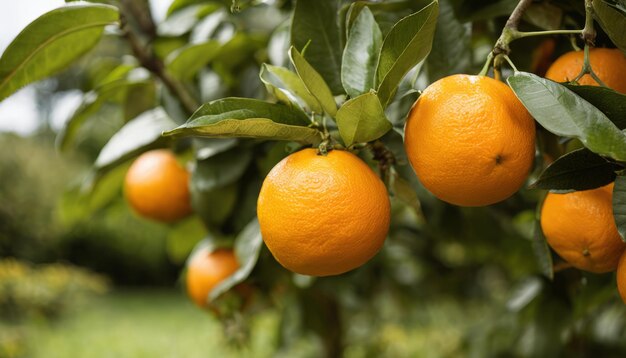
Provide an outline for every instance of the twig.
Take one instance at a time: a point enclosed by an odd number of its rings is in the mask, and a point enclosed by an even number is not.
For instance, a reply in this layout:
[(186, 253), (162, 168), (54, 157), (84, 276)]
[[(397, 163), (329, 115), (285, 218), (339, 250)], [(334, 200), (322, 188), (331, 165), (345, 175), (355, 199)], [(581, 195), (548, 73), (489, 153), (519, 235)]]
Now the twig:
[(524, 13), (531, 4), (533, 0), (520, 0), (516, 7), (511, 14), (508, 19), (501, 34), (494, 47), (493, 52), (496, 55), (503, 53), (508, 55), (510, 52), (509, 44), (514, 36), (513, 34), (517, 32), (518, 27)]
[(596, 32), (594, 27), (593, 12), (593, 7), (592, 0), (585, 0), (585, 25), (582, 31), (581, 35), (586, 45), (593, 46), (595, 45)]
[[(152, 50), (147, 46), (143, 44), (134, 30), (127, 22), (126, 14), (122, 12), (121, 19), (121, 27), (124, 37), (128, 42), (134, 55), (139, 61), (142, 66), (154, 74), (179, 100), (188, 114), (193, 113), (199, 106), (198, 102), (184, 86), (184, 85), (166, 71), (162, 60), (156, 56)], [(126, 11), (133, 13), (132, 8), (134, 6), (129, 4), (133, 1), (123, 0), (124, 7)], [(156, 35), (156, 31), (150, 30), (150, 25), (145, 25), (150, 33), (145, 34), (152, 40)], [(155, 25), (148, 11), (148, 14), (140, 17), (146, 17), (145, 23)]]

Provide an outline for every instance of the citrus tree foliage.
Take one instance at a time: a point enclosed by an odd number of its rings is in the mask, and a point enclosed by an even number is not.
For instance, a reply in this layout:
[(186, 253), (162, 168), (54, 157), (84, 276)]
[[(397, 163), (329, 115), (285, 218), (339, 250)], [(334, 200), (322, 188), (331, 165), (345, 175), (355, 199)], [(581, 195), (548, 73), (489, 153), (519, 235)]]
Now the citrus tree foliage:
[[(283, 310), (279, 346), (287, 347), (299, 337), (313, 335), (326, 355), (337, 356), (351, 344), (358, 344), (371, 354), (385, 354), (384, 341), (375, 338), (385, 329), (374, 323), (389, 318), (408, 328), (424, 317), (419, 307), (453, 298), (466, 307), (486, 307), (476, 324), (463, 323), (465, 311), (457, 318), (458, 340), (451, 353), (478, 356), (567, 356), (583, 348), (600, 355), (615, 350), (624, 353), (625, 315), (611, 274), (595, 275), (564, 268), (564, 263), (549, 249), (537, 220), (545, 190), (571, 191), (596, 188), (614, 181), (614, 216), (622, 237), (626, 231), (626, 186), (623, 171), (626, 160), (626, 96), (608, 88), (555, 83), (542, 77), (540, 64), (569, 49), (568, 35), (551, 36), (558, 46), (547, 54), (536, 37), (520, 39), (511, 45), (510, 58), (518, 67), (510, 69), (495, 61), (498, 72), (539, 124), (536, 163), (527, 187), (505, 202), (482, 208), (461, 208), (438, 201), (421, 186), (410, 167), (402, 144), (405, 118), (420, 91), (439, 78), (456, 73), (478, 73), (518, 1), (510, 0), (395, 0), (245, 1), (173, 0), (162, 23), (154, 23), (146, 0), (114, 0), (71, 3), (39, 17), (18, 35), (0, 58), (0, 100), (5, 100), (22, 86), (59, 73), (97, 46), (102, 37), (116, 41), (120, 54), (115, 58), (91, 60), (84, 99), (58, 135), (57, 149), (69, 151), (81, 136), (81, 127), (106, 104), (122, 107), (125, 123), (101, 150), (91, 173), (74, 193), (84, 216), (96, 215), (121, 193), (121, 173), (138, 154), (154, 148), (172, 147), (192, 170), (190, 187), (195, 215), (171, 226), (167, 244), (171, 260), (182, 264), (195, 248), (233, 246), (242, 267), (206, 297), (233, 337), (245, 342), (248, 317), (267, 308)], [(254, 210), (262, 179), (277, 162), (295, 150), (312, 146), (346, 148), (356, 152), (381, 175), (392, 199), (393, 215), (389, 237), (382, 251), (364, 267), (338, 277), (318, 278), (295, 275), (278, 266), (263, 244)], [(518, 27), (526, 32), (585, 27), (584, 1), (532, 1)], [(595, 21), (596, 45), (625, 49), (626, 4), (619, 0), (586, 1)], [(583, 44), (576, 34), (570, 40)]]

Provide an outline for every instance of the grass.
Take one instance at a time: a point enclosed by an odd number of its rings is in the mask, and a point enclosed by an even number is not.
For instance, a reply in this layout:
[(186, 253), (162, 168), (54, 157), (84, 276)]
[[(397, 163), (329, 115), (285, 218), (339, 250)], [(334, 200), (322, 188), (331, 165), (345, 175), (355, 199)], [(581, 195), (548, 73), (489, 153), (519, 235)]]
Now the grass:
[(260, 315), (253, 324), (257, 326), (266, 326), (271, 329), (254, 329), (251, 346), (246, 351), (236, 350), (227, 344), (222, 331), (222, 326), (215, 318), (193, 306), (181, 293), (174, 291), (138, 291), (116, 292), (94, 300), (79, 310), (56, 322), (32, 322), (21, 327), (25, 331), (28, 356), (36, 358), (101, 357), (151, 357), (233, 357), (248, 356), (245, 351), (254, 352), (255, 357), (272, 357), (274, 337), (269, 332), (276, 331), (270, 327), (277, 318), (267, 315)]
[[(320, 355), (319, 344), (312, 336), (305, 334), (296, 338), (289, 348), (277, 351), (280, 320), (278, 311), (270, 310), (257, 313), (249, 324), (250, 342), (245, 348), (237, 348), (227, 343), (222, 324), (211, 315), (197, 308), (180, 292), (172, 290), (133, 290), (129, 291), (117, 291), (94, 299), (55, 321), (32, 320), (22, 324), (18, 327), (20, 341), (26, 345), (25, 357), (42, 358), (69, 358), (78, 357), (101, 358), (124, 358), (163, 357), (168, 358), (221, 357), (281, 357), (315, 357)], [(396, 357), (455, 357), (460, 355), (462, 330), (478, 318), (454, 302), (439, 302), (420, 306), (409, 327), (400, 326), (393, 315), (372, 328), (370, 315), (365, 311), (353, 317), (348, 328), (353, 339), (346, 348), (346, 357), (353, 358), (369, 357), (373, 354), (368, 350), (374, 347), (375, 356)], [(393, 302), (380, 302), (381, 307), (394, 308)], [(0, 358), (7, 356), (0, 349)], [(9, 357), (24, 355), (10, 353)], [(465, 317), (460, 323), (459, 317)]]

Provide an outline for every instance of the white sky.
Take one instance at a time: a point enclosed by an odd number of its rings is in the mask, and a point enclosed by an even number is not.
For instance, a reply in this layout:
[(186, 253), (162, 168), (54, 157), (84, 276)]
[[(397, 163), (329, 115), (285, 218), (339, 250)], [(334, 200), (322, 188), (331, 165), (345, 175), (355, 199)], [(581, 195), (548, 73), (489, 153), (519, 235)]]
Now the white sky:
[[(30, 0), (14, 1), (0, 0), (0, 54), (6, 48), (17, 34), (32, 21), (46, 12), (65, 5), (64, 0)], [(27, 135), (36, 129), (38, 122), (38, 114), (34, 98), (34, 91), (32, 87), (28, 86), (0, 103), (0, 131), (9, 131)], [(71, 114), (80, 102), (81, 95), (79, 91), (74, 91), (60, 99), (51, 114), (53, 127), (59, 128)], [(165, 15), (167, 8), (173, 0), (151, 0), (155, 21), (160, 21)]]

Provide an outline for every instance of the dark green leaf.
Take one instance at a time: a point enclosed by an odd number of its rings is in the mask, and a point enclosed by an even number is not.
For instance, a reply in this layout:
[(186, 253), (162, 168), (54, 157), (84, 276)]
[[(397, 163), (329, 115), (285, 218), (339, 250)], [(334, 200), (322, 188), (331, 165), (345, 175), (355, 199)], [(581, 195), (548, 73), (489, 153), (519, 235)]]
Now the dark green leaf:
[(498, 16), (511, 15), (519, 0), (451, 0), (458, 18), (464, 22), (482, 20), (490, 20)]
[(418, 12), (403, 19), (394, 26), (384, 40), (377, 67), (377, 81), (378, 95), (384, 108), (392, 99), (398, 85), (407, 72), (425, 58), (431, 50), (438, 14), (438, 3), (434, 1)]
[(535, 119), (545, 128), (549, 131), (560, 136), (577, 138), (589, 149), (595, 153), (613, 158), (622, 161), (626, 161), (626, 135), (619, 130), (604, 114), (592, 105), (562, 85), (529, 73), (521, 72), (508, 78), (508, 82), (517, 96)]
[(396, 0), (380, 2), (376, 0), (370, 1), (360, 0), (344, 6), (340, 13), (340, 19), (347, 19), (341, 23), (344, 35), (347, 39), (349, 29), (350, 29), (363, 8), (368, 7), (374, 15), (380, 25), (381, 21), (387, 22), (391, 21), (388, 30), (398, 21), (402, 18), (418, 11), (429, 4), (433, 0)]
[(626, 95), (617, 92), (609, 88), (598, 86), (587, 86), (563, 84), (569, 89), (593, 105), (602, 112), (621, 130), (626, 129)]
[(306, 0), (301, 0), (296, 2), (291, 29), (291, 44), (298, 49), (302, 49), (308, 44), (306, 51), (306, 57), (310, 64), (318, 71), (329, 86), (333, 94), (343, 93), (341, 82), (341, 58), (342, 48), (340, 42), (340, 30), (338, 25), (337, 16), (339, 8), (339, 0), (314, 1)]
[(626, 55), (626, 10), (603, 0), (594, 0), (593, 2), (594, 14), (601, 26), (605, 31), (616, 46)]
[(397, 175), (393, 180), (393, 193), (395, 197), (396, 197), (410, 207), (411, 207), (418, 218), (423, 219), (423, 214), (420, 201), (416, 191), (412, 187), (411, 183)]
[(227, 98), (220, 100), (214, 101), (204, 105), (194, 113), (187, 123), (173, 130), (164, 133), (164, 135), (183, 136), (196, 136), (216, 138), (248, 137), (254, 138), (295, 141), (312, 144), (320, 143), (320, 132), (316, 129), (306, 127), (309, 121), (306, 115), (302, 112), (280, 104), (274, 104), (252, 99), (238, 98)]
[(318, 100), (324, 111), (332, 117), (336, 116), (337, 110), (337, 106), (330, 89), (325, 81), (321, 76), (293, 46), (290, 50), (289, 54), (291, 61), (295, 68), (298, 75), (311, 95), (312, 95)]
[(236, 146), (240, 142), (234, 138), (221, 139), (205, 138), (194, 138), (193, 144), (195, 155), (197, 160), (203, 160), (211, 157), (218, 154), (226, 151)]
[(617, 165), (610, 162), (598, 155), (585, 148), (565, 154), (547, 167), (541, 174), (537, 181), (532, 184), (531, 188), (554, 190), (573, 190), (571, 191), (594, 189), (608, 184), (615, 179), (615, 171), (621, 168)]
[(213, 66), (215, 70), (220, 69), (222, 75), (232, 75), (231, 71), (243, 62), (249, 59), (252, 54), (264, 45), (264, 40), (262, 37), (249, 35), (244, 33), (236, 33), (230, 40), (221, 47), (218, 53), (213, 60)]
[(550, 249), (548, 245), (545, 237), (542, 231), (541, 225), (538, 219), (535, 222), (534, 232), (532, 244), (534, 255), (542, 274), (548, 278), (548, 279), (553, 280), (554, 276), (554, 272), (552, 256)]
[[(202, 117), (220, 115), (228, 112), (243, 111), (249, 112), (258, 118), (269, 118), (278, 123), (293, 125), (300, 125), (305, 126), (311, 123), (309, 119), (302, 111), (295, 110), (283, 105), (270, 103), (254, 99), (232, 97), (217, 100), (203, 105), (190, 117), (189, 121)], [(238, 119), (252, 118), (244, 116)]]
[(252, 154), (249, 150), (245, 150), (240, 147), (235, 147), (234, 149), (220, 153), (206, 159), (197, 162), (197, 166), (192, 179), (193, 183), (197, 190), (202, 191), (209, 191), (232, 183), (241, 178), (252, 159)]
[(112, 166), (118, 165), (163, 141), (161, 134), (164, 131), (176, 127), (176, 123), (170, 119), (163, 109), (159, 107), (144, 113), (129, 122), (118, 131), (108, 142), (102, 149), (94, 165), (100, 172)]
[(626, 242), (626, 177), (621, 173), (616, 177), (613, 192), (613, 197), (612, 202), (614, 219), (619, 233), (622, 240)]
[(463, 24), (456, 18), (449, 0), (439, 0), (439, 15), (434, 36), (432, 50), (428, 56), (427, 63), (428, 78), (431, 83), (439, 79), (452, 74), (463, 73), (471, 64), (472, 53), (471, 52), (471, 23)]
[(235, 240), (235, 251), (240, 267), (235, 273), (223, 281), (210, 292), (209, 301), (213, 300), (236, 285), (244, 281), (250, 275), (256, 264), (263, 242), (258, 221), (255, 219), (242, 230)]
[(135, 118), (146, 111), (153, 109), (157, 106), (157, 87), (154, 82), (149, 85), (129, 88), (127, 92), (126, 97), (124, 100), (124, 121), (127, 122)]
[(69, 65), (96, 45), (101, 37), (104, 27), (117, 21), (119, 16), (117, 8), (106, 5), (90, 4), (68, 6), (53, 10), (41, 16), (25, 28), (11, 43), (4, 52), (0, 60), (0, 101), (7, 97), (25, 85), (57, 73)]
[(563, 9), (550, 2), (542, 2), (540, 3), (534, 3), (525, 10), (523, 19), (533, 25), (545, 30), (558, 30), (562, 23), (563, 19)]
[(220, 45), (218, 41), (212, 40), (197, 44), (191, 44), (177, 50), (169, 54), (165, 61), (166, 68), (171, 74), (180, 79), (187, 80), (192, 78), (199, 70), (205, 66), (217, 55)]
[(237, 183), (235, 183), (205, 191), (200, 189), (196, 184), (200, 175), (195, 173), (192, 176), (190, 189), (191, 193), (192, 205), (195, 214), (200, 217), (205, 224), (210, 227), (219, 226), (225, 221), (232, 212), (238, 199)]
[(336, 118), (339, 132), (346, 146), (350, 146), (354, 143), (368, 142), (379, 138), (391, 129), (392, 125), (385, 116), (384, 111), (377, 96), (374, 92), (369, 92), (349, 100), (338, 110)]
[(349, 35), (343, 55), (342, 62), (341, 77), (343, 86), (349, 96), (354, 98), (374, 88), (376, 72), (376, 65), (382, 42), (382, 34), (370, 10), (366, 6), (360, 13), (349, 31)]
[(59, 149), (63, 151), (67, 149), (78, 133), (79, 129), (85, 122), (89, 118), (98, 111), (105, 102), (115, 97), (125, 97), (128, 90), (134, 88), (142, 88), (148, 91), (153, 85), (152, 81), (132, 81), (120, 80), (105, 85), (95, 90), (85, 94), (82, 102), (70, 118), (65, 124), (63, 128), (58, 135), (56, 144)]
[(186, 259), (193, 250), (197, 243), (201, 241), (206, 236), (207, 231), (202, 222), (197, 216), (191, 216), (191, 217), (175, 225), (169, 232), (167, 236), (166, 248), (168, 256), (173, 262), (179, 264), (184, 263)]
[(263, 64), (260, 73), (260, 79), (266, 86), (269, 92), (273, 94), (278, 100), (284, 103), (295, 103), (301, 107), (306, 108), (315, 113), (321, 114), (323, 110), (318, 100), (312, 95), (311, 95), (298, 75), (286, 68)]

